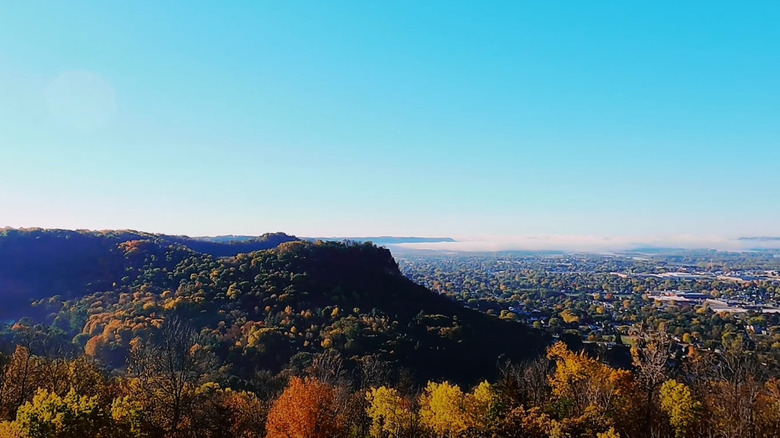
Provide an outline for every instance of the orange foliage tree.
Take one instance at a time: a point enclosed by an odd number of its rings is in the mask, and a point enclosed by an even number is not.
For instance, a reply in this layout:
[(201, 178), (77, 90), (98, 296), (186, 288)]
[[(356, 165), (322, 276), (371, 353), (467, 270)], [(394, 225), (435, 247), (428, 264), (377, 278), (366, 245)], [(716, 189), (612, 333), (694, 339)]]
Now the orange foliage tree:
[(267, 438), (330, 438), (338, 435), (342, 428), (342, 415), (336, 403), (336, 388), (319, 380), (312, 378), (301, 379), (294, 376), (280, 397), (273, 404), (269, 413), (266, 425)]

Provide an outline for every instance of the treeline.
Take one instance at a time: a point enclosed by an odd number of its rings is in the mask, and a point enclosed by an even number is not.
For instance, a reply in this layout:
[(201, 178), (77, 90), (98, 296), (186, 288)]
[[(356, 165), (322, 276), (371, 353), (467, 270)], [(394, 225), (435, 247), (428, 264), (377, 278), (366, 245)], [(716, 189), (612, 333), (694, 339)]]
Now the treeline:
[(501, 362), (497, 379), (465, 387), (445, 381), (432, 381), (420, 386), (394, 364), (369, 355), (361, 357), (358, 366), (350, 368), (340, 353), (330, 350), (293, 363), (277, 374), (260, 371), (248, 386), (234, 387), (214, 355), (201, 345), (202, 337), (181, 319), (171, 317), (149, 339), (133, 338), (126, 368), (110, 371), (88, 357), (69, 359), (52, 355), (33, 354), (33, 350), (46, 348), (27, 327), (17, 329), (21, 342), (12, 355), (2, 357), (0, 373), (0, 438), (75, 437), (259, 437), (278, 438), (391, 437), (624, 438), (657, 437), (775, 437), (780, 435), (780, 381), (749, 352), (736, 345), (721, 353), (692, 352), (684, 356), (676, 355), (672, 340), (661, 334), (640, 334), (632, 351), (632, 370), (618, 370), (558, 342), (547, 349), (545, 356), (521, 363)]

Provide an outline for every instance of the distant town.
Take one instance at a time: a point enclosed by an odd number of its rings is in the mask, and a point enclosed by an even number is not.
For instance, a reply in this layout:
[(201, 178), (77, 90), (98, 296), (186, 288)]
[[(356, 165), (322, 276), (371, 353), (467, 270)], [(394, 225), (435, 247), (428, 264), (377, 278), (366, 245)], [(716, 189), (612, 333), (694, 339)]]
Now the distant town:
[(434, 253), (406, 254), (397, 257), (402, 270), (408, 277), (472, 308), (488, 312), (500, 318), (517, 320), (558, 337), (577, 335), (583, 342), (607, 345), (631, 342), (631, 335), (643, 328), (661, 329), (682, 343), (716, 350), (733, 339), (744, 339), (771, 349), (780, 349), (780, 260), (774, 250), (738, 252), (674, 250), (655, 253), (628, 252), (620, 254), (523, 253), (519, 252), (438, 254)]

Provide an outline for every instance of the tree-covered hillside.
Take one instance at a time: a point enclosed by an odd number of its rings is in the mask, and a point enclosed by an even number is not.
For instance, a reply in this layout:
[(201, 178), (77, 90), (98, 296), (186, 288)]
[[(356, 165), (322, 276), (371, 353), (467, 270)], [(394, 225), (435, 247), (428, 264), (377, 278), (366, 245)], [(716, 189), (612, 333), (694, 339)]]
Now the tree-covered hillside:
[(30, 301), (58, 296), (68, 298), (80, 297), (89, 293), (111, 289), (130, 273), (141, 271), (144, 267), (132, 265), (135, 260), (126, 257), (126, 253), (120, 249), (120, 243), (138, 240), (154, 241), (161, 248), (172, 245), (180, 245), (217, 257), (233, 256), (239, 253), (273, 248), (284, 242), (298, 240), (282, 233), (266, 234), (255, 240), (231, 243), (207, 242), (186, 237), (154, 234), (132, 231), (84, 231), (29, 229), (0, 229), (0, 296), (5, 304), (0, 308), (0, 318), (14, 318), (29, 314)]
[[(306, 360), (309, 355), (332, 350), (356, 360), (369, 354), (413, 370), (419, 379), (445, 377), (465, 382), (493, 374), (500, 358), (519, 359), (541, 351), (543, 340), (522, 326), (470, 310), (403, 277), (389, 251), (367, 243), (347, 243), (288, 241), (273, 249), (220, 257), (227, 249), (242, 249), (251, 243), (225, 244), (130, 232), (94, 233), (38, 230), (27, 232), (8, 230), (0, 240), (2, 296), (11, 297), (18, 319), (27, 299), (35, 299), (27, 315), (56, 329), (62, 339), (71, 339), (71, 346), (118, 368), (124, 366), (133, 337), (149, 337), (166, 318), (175, 315), (187, 321), (200, 333), (207, 348), (228, 368), (231, 378), (248, 379), (259, 370), (281, 371), (292, 361)], [(271, 244), (289, 236), (269, 235), (263, 243)], [(211, 254), (194, 250), (210, 243)]]

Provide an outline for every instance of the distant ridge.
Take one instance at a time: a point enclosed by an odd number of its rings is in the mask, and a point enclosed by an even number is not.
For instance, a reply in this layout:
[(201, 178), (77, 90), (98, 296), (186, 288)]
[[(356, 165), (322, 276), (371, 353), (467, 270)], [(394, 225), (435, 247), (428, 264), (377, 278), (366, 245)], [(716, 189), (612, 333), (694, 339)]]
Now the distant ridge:
[(261, 236), (241, 235), (220, 235), (216, 236), (201, 236), (191, 237), (191, 239), (201, 241), (220, 243), (228, 243), (241, 242), (254, 241), (262, 238)]
[[(449, 243), (456, 242), (455, 239), (447, 237), (415, 237), (378, 236), (374, 237), (305, 237), (300, 239), (314, 242), (318, 240), (327, 241), (350, 241), (363, 243), (367, 242), (371, 242), (377, 245), (390, 245), (410, 243), (438, 243), (445, 242)], [(218, 236), (205, 236), (191, 237), (190, 239), (207, 242), (226, 243), (247, 242), (252, 241), (261, 240), (263, 236), (239, 235), (220, 235)]]
[(772, 242), (780, 241), (780, 237), (772, 236), (757, 236), (755, 237), (741, 237), (737, 240), (744, 241), (753, 241), (753, 242), (757, 241)]
[[(57, 295), (67, 299), (112, 289), (124, 279), (131, 279), (144, 270), (144, 264), (132, 258), (133, 248), (158, 247), (157, 258), (174, 257), (169, 260), (171, 269), (181, 259), (200, 254), (204, 254), (216, 258), (230, 257), (239, 254), (275, 248), (284, 243), (298, 241), (296, 237), (281, 233), (271, 233), (241, 242), (216, 242), (169, 235), (149, 233), (131, 230), (109, 230), (97, 231), (30, 228), (24, 229), (0, 228), (0, 296), (4, 300), (0, 308), (0, 318), (12, 314), (14, 309), (26, 307), (30, 301)], [(166, 254), (169, 248), (174, 248), (173, 253)]]
[(345, 240), (358, 242), (362, 243), (367, 242), (371, 242), (378, 246), (387, 245), (391, 245), (411, 243), (426, 243), (457, 242), (453, 239), (448, 237), (405, 237), (383, 236), (378, 236), (376, 237), (350, 237), (304, 238), (307, 240), (312, 240), (343, 241)]

